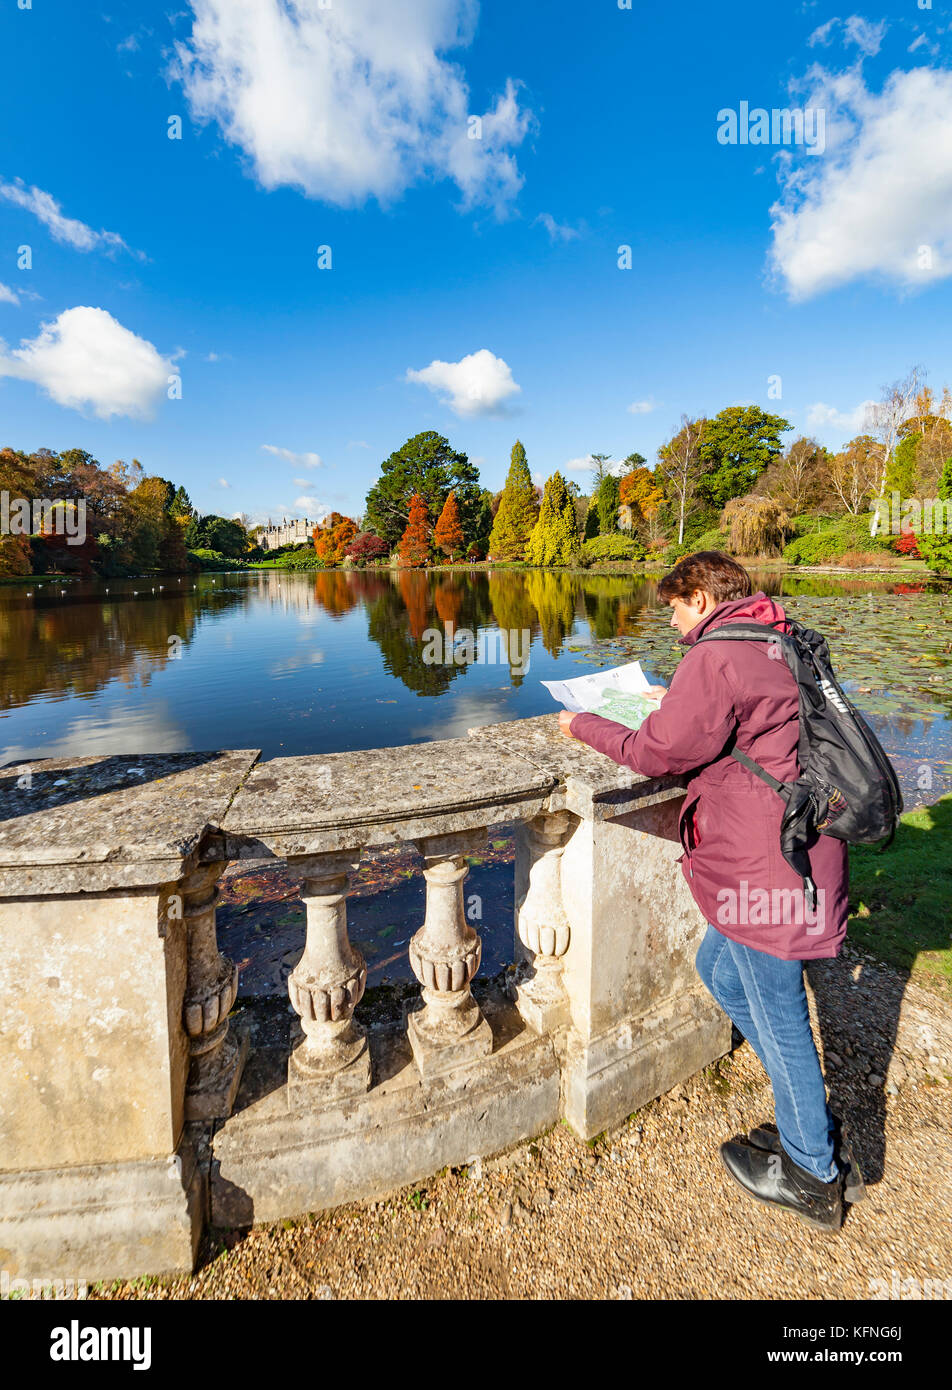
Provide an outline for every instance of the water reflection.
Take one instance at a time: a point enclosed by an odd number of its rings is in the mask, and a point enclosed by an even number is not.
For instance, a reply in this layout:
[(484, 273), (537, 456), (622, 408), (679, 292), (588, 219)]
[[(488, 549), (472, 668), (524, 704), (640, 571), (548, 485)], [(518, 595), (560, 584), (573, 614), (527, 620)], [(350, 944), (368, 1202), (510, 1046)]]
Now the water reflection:
[[(542, 571), (334, 571), (309, 574), (268, 571), (163, 579), (0, 587), (0, 758), (219, 747), (261, 747), (265, 756), (368, 748), (463, 734), (472, 725), (541, 713), (553, 707), (539, 680), (582, 674), (592, 661), (612, 664), (639, 655), (650, 674), (667, 681), (681, 652), (657, 602), (657, 580), (638, 576)], [(811, 594), (822, 623), (837, 621), (837, 641), (845, 642), (842, 624), (889, 594), (880, 643), (907, 629), (905, 603), (923, 605), (922, 619), (947, 604), (947, 590), (917, 594), (917, 586), (824, 576), (779, 576), (775, 572), (753, 575), (767, 592)], [(427, 660), (427, 635), (434, 631), (487, 638), (503, 633), (529, 634), (528, 670), (520, 646), (485, 642), (498, 655), (479, 662)], [(944, 704), (949, 657), (929, 655), (942, 683), (918, 688), (917, 698), (936, 710)], [(923, 743), (920, 724), (898, 712), (888, 726), (896, 746)], [(843, 600), (827, 606), (825, 595)]]

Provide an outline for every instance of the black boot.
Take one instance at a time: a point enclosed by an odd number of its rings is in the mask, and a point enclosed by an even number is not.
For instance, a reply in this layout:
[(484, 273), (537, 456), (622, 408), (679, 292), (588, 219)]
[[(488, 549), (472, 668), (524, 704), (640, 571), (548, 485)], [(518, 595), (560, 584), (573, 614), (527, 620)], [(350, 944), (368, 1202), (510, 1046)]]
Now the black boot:
[[(833, 1114), (834, 1132), (835, 1160), (843, 1176), (843, 1201), (853, 1204), (861, 1200), (866, 1196), (865, 1184), (851, 1144), (848, 1129), (838, 1116)], [(749, 1143), (777, 1154), (782, 1151), (776, 1124), (766, 1123), (750, 1130)]]
[(731, 1141), (720, 1145), (720, 1154), (729, 1174), (748, 1195), (759, 1202), (793, 1212), (810, 1225), (828, 1231), (839, 1230), (843, 1218), (843, 1180), (841, 1172), (831, 1183), (825, 1183), (797, 1165), (781, 1147), (779, 1155), (749, 1143)]

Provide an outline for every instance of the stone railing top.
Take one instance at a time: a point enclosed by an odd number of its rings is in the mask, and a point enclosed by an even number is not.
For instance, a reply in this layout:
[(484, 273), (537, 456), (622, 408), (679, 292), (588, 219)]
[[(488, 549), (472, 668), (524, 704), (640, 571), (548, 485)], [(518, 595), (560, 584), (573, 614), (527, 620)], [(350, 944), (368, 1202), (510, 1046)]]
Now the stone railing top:
[(223, 823), (229, 858), (301, 856), (433, 837), (486, 827), (506, 820), (530, 818), (544, 809), (556, 783), (555, 777), (514, 753), (466, 737), (441, 741), (329, 755), (281, 758), (257, 765), (238, 793)]
[(558, 785), (549, 802), (548, 810), (567, 809), (587, 819), (608, 819), (623, 815), (644, 806), (682, 794), (687, 786), (684, 776), (676, 774), (647, 777), (620, 766), (607, 756), (560, 732), (557, 713), (472, 728), (467, 733), (476, 743), (493, 745), (508, 757), (518, 756), (553, 778)]
[(559, 731), (556, 713), (471, 729), (468, 737), (357, 752), (282, 758), (256, 764), (257, 750), (41, 760), (0, 768), (0, 895), (65, 894), (151, 886), (176, 881), (210, 853), (230, 858), (297, 857), (448, 836), (565, 808), (586, 819), (611, 819), (684, 792), (683, 776), (641, 777)]
[(219, 824), (238, 786), (258, 757), (257, 750), (152, 755), (116, 755), (38, 760), (0, 768), (0, 894), (66, 894), (120, 887), (152, 886), (178, 879), (196, 863), (205, 832)]

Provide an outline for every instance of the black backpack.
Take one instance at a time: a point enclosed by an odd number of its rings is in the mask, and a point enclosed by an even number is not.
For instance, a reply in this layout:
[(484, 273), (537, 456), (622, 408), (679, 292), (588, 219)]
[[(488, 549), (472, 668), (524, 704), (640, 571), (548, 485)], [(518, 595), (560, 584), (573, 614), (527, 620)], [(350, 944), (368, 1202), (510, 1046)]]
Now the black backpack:
[(781, 827), (781, 849), (785, 859), (802, 878), (810, 910), (816, 907), (816, 887), (811, 875), (807, 845), (816, 831), (857, 845), (892, 839), (904, 804), (896, 773), (876, 736), (842, 690), (832, 670), (828, 646), (824, 636), (787, 617), (790, 633), (779, 632), (776, 625), (749, 622), (727, 623), (701, 635), (695, 644), (717, 640), (770, 642), (778, 644), (785, 661), (798, 683), (799, 701), (798, 779), (781, 783), (740, 750), (733, 748), (730, 755), (778, 793), (787, 804)]

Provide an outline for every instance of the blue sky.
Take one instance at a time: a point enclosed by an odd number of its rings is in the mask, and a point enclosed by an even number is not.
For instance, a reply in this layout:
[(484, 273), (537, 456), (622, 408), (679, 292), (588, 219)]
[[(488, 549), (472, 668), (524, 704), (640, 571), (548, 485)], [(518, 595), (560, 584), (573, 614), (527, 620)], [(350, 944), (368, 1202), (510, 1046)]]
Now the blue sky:
[[(199, 509), (253, 517), (359, 510), (384, 458), (414, 432), (435, 428), (477, 461), (486, 486), (501, 487), (517, 435), (539, 481), (559, 467), (585, 486), (589, 453), (654, 455), (685, 412), (710, 414), (733, 402), (760, 402), (835, 448), (860, 429), (865, 403), (918, 362), (936, 390), (952, 378), (952, 7), (813, 3), (651, 4), (613, 0), (301, 0), (290, 13), (282, 0), (150, 0), (79, 7), (64, 0), (3, 0), (0, 41), (6, 60), (0, 180), (0, 443), (22, 448), (85, 446), (104, 463), (123, 457), (185, 484)], [(823, 113), (823, 146), (722, 143), (740, 103)], [(621, 246), (631, 247), (631, 269), (618, 268)], [(318, 268), (320, 246), (330, 247), (331, 268)]]

